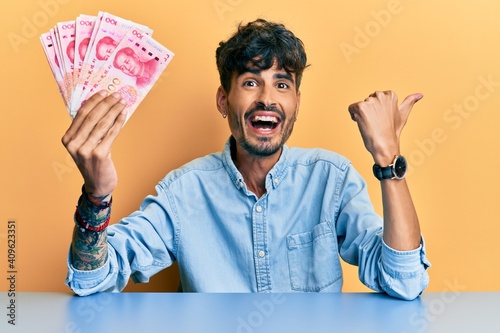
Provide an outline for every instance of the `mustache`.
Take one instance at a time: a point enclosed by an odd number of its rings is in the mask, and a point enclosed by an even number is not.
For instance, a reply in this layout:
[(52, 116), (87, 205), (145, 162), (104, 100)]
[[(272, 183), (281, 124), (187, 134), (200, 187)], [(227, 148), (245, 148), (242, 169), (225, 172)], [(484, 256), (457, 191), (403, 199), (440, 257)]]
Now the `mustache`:
[(263, 104), (257, 104), (257, 105), (249, 110), (245, 113), (244, 118), (247, 119), (254, 113), (258, 111), (270, 111), (274, 112), (278, 114), (283, 121), (286, 117), (284, 113), (278, 108), (274, 105), (271, 105), (267, 106)]

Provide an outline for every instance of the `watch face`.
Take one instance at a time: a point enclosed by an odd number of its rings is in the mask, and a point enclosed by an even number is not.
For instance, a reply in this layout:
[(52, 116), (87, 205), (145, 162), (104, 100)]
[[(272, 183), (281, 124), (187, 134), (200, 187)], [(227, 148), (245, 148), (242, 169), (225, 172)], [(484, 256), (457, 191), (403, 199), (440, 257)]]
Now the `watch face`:
[(407, 163), (406, 159), (402, 156), (398, 156), (394, 164), (394, 174), (397, 179), (402, 179), (406, 175), (407, 169)]

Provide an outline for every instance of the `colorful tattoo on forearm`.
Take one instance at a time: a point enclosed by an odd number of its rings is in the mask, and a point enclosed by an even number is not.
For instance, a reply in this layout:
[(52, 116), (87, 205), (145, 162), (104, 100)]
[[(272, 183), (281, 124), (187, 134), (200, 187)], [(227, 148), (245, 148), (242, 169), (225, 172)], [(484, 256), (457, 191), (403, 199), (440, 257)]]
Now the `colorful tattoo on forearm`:
[(103, 266), (107, 259), (108, 254), (107, 235), (107, 231), (105, 230), (98, 232), (89, 232), (85, 231), (83, 232), (77, 227), (74, 228), (72, 247), (71, 256), (73, 267), (79, 270), (92, 270)]
[(74, 229), (71, 256), (73, 266), (77, 269), (82, 270), (91, 270), (96, 269), (104, 265), (108, 255), (107, 234), (106, 229), (110, 220), (112, 197), (108, 195), (98, 197), (86, 192), (84, 187), (82, 187), (82, 194), (79, 199), (74, 218), (76, 225)]

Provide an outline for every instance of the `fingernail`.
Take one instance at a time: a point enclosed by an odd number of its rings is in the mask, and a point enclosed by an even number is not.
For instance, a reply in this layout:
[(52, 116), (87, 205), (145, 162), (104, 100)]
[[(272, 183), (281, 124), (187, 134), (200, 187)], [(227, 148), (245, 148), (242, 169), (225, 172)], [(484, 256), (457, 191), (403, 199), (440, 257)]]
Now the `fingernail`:
[(119, 98), (122, 96), (117, 92), (116, 92), (112, 94), (113, 97), (118, 99)]
[(102, 96), (107, 96), (108, 95), (108, 91), (107, 90), (103, 90), (98, 93)]
[(122, 98), (123, 99), (120, 99), (119, 103), (126, 105), (127, 104), (126, 100)]
[(128, 113), (127, 109), (123, 109), (125, 110), (122, 110), (121, 114), (126, 115)]

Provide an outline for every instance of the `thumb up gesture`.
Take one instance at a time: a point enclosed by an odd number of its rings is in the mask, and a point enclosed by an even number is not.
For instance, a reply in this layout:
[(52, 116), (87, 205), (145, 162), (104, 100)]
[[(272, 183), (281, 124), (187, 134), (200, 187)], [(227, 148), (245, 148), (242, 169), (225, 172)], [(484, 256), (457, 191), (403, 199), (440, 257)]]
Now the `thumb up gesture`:
[(348, 109), (351, 116), (352, 120), (356, 122), (360, 131), (365, 147), (371, 154), (376, 164), (383, 166), (391, 164), (395, 156), (400, 154), (400, 147), (399, 143), (402, 130), (406, 123), (410, 113), (415, 103), (421, 99), (423, 95), (418, 93), (407, 96), (402, 103), (398, 105), (398, 96), (392, 91), (376, 91), (364, 100), (350, 105)]

